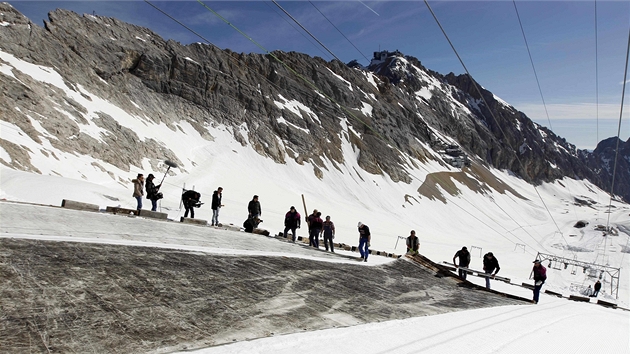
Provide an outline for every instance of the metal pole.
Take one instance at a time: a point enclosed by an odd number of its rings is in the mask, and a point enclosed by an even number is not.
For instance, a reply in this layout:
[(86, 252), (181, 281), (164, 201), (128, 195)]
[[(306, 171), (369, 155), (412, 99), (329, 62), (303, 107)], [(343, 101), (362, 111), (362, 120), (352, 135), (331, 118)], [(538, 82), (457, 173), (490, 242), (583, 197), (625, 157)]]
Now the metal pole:
[[(171, 167), (170, 165), (169, 165), (166, 172), (165, 173), (162, 180), (161, 181), (159, 185), (160, 185), (160, 187), (163, 182)], [(159, 191), (159, 188), (158, 189)]]
[(397, 247), (398, 242), (401, 238), (402, 239), (406, 240), (406, 237), (402, 236), (397, 236), (397, 240), (395, 246), (395, 250)]

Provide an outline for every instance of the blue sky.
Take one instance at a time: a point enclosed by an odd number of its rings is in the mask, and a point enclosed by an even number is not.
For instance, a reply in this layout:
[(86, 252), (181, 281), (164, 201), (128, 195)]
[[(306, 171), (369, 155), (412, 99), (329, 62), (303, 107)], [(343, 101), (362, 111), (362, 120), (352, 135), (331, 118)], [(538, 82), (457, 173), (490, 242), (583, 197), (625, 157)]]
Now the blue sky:
[[(416, 57), (428, 68), (444, 74), (451, 72), (461, 75), (464, 71), (423, 1), (313, 1), (280, 1), (280, 5), (299, 21), (344, 62), (356, 59), (363, 63), (378, 49), (398, 50)], [(597, 115), (596, 100), (595, 1), (517, 1), (517, 5), (552, 124), (559, 119), (570, 119), (578, 125), (581, 119), (590, 126)], [(549, 126), (513, 3), (500, 1), (433, 1), (429, 2), (470, 72), (479, 83), (541, 124)], [(597, 1), (599, 108), (599, 119), (619, 119), (626, 50), (630, 25), (630, 1)], [(205, 3), (269, 50), (297, 51), (331, 60), (331, 56), (305, 34), (270, 1), (206, 1)], [(19, 1), (10, 3), (40, 26), (48, 11), (58, 8), (113, 17), (151, 29), (165, 38), (174, 39), (185, 44), (201, 40), (142, 1)], [(240, 52), (262, 52), (259, 48), (227, 25), (196, 1), (151, 2), (193, 29), (218, 46)], [(570, 125), (559, 123), (556, 132), (579, 147), (592, 148), (593, 137), (588, 143), (572, 139)], [(625, 140), (630, 134), (630, 112), (623, 117), (621, 138)], [(319, 13), (318, 9), (346, 35), (363, 54), (358, 51)], [(626, 103), (624, 113), (630, 109)]]

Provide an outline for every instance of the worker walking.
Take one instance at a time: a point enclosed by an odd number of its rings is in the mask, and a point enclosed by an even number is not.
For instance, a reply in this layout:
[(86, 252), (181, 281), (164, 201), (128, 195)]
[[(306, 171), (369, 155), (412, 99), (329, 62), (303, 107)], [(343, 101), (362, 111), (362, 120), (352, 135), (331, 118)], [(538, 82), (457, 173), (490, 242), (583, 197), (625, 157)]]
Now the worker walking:
[(546, 275), (546, 268), (541, 264), (540, 260), (534, 260), (534, 265), (532, 271), (535, 284), (534, 283), (533, 295), (533, 299), (534, 303), (538, 303), (539, 299), (540, 289), (541, 291), (542, 286), (547, 278)]
[[(468, 268), (471, 259), (469, 251), (468, 251), (466, 246), (464, 246), (461, 250), (457, 251), (453, 258), (453, 265), (457, 268)], [(466, 270), (458, 269), (459, 276), (460, 278), (465, 280), (467, 275), (467, 274)], [(455, 261), (456, 258), (459, 258), (459, 265), (456, 264)]]
[(486, 274), (486, 288), (490, 290), (490, 278), (495, 276), (499, 272), (500, 268), (498, 261), (494, 256), (492, 252), (490, 252), (484, 255), (483, 262), (483, 269)]

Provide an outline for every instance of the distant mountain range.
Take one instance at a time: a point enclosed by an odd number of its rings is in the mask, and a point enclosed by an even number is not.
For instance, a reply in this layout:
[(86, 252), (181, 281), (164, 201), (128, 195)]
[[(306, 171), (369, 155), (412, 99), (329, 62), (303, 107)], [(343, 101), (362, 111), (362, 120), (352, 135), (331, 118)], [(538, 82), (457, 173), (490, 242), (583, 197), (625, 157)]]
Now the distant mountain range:
[[(103, 99), (119, 108), (121, 115), (131, 115), (155, 124), (163, 123), (177, 133), (174, 123), (183, 120), (211, 141), (205, 126), (222, 124), (232, 128), (233, 139), (244, 145), (248, 144), (270, 163), (283, 163), (288, 159), (313, 164), (314, 174), (321, 178), (326, 172), (324, 160), (343, 165), (342, 140), (351, 141), (360, 167), (373, 174), (387, 174), (395, 182), (410, 183), (409, 169), (418, 161), (435, 161), (451, 168), (466, 169), (475, 164), (509, 171), (535, 185), (565, 177), (588, 180), (610, 192), (617, 138), (604, 139), (593, 152), (581, 150), (549, 130), (531, 121), (527, 116), (480, 86), (481, 96), (476, 88), (474, 80), (466, 75), (443, 75), (425, 68), (418, 59), (396, 52), (377, 52), (368, 68), (353, 62), (346, 64), (292, 52), (274, 52), (270, 55), (237, 53), (198, 43), (187, 45), (163, 39), (151, 30), (122, 22), (116, 19), (57, 10), (50, 13), (44, 28), (35, 25), (6, 2), (0, 8), (0, 119), (27, 134), (32, 140), (42, 142), (37, 152), (16, 140), (0, 138), (0, 146), (6, 152), (0, 163), (15, 169), (41, 173), (39, 164), (57, 159), (56, 152), (91, 156), (103, 173), (113, 173), (103, 166), (109, 164), (125, 171), (147, 159), (153, 163), (163, 158), (178, 161), (184, 159), (146, 131), (141, 131), (123, 122), (116, 111), (89, 111), (81, 102)], [(630, 140), (619, 143), (614, 193), (630, 203)], [(39, 80), (20, 73), (10, 61), (14, 59), (36, 65), (44, 72), (55, 70)]]

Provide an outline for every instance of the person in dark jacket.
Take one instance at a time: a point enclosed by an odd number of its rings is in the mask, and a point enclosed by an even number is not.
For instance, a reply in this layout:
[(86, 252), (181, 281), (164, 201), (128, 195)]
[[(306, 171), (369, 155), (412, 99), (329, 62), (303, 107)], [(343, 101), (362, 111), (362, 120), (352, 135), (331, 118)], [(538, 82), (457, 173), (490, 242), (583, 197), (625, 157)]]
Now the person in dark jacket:
[(310, 231), (310, 224), (311, 220), (315, 218), (318, 211), (317, 209), (314, 209), (312, 213), (305, 218)]
[(534, 260), (534, 265), (532, 271), (535, 284), (534, 283), (533, 296), (533, 301), (538, 304), (540, 291), (543, 285), (547, 278), (546, 273), (546, 268), (541, 264), (540, 260)]
[(593, 295), (592, 293), (591, 297), (597, 297), (602, 285), (600, 281), (598, 279), (594, 285), (593, 290), (594, 288)]
[(415, 231), (416, 230), (411, 230), (410, 234), (411, 235), (407, 237), (406, 242), (407, 250), (407, 254), (413, 255), (418, 254), (420, 243)]
[[(457, 251), (453, 258), (453, 263), (455, 267), (461, 267), (468, 268), (471, 259), (469, 251), (468, 251), (466, 246), (464, 246), (461, 250)], [(460, 278), (465, 280), (467, 275), (467, 272), (461, 269), (458, 270), (459, 276)], [(459, 265), (455, 263), (455, 258), (459, 258)]]
[(159, 191), (161, 184), (156, 186), (153, 182), (154, 178), (155, 178), (153, 174), (149, 174), (146, 180), (146, 181), (145, 185), (147, 194), (147, 199), (151, 200), (152, 204), (152, 208), (151, 211), (156, 211), (157, 209), (157, 201), (163, 197), (161, 192), (160, 194)]
[(315, 217), (311, 219), (310, 223), (309, 244), (316, 248), (319, 248), (319, 236), (322, 230), (323, 226), (323, 221), (321, 218), (321, 212), (317, 212), (317, 214), (315, 214)]
[(288, 230), (292, 230), (292, 242), (296, 242), (296, 228), (300, 228), (301, 220), (301, 216), (294, 206), (291, 206), (289, 211), (285, 215), (284, 225), (285, 225), (284, 233), (284, 237), (287, 238), (287, 234)]
[(368, 226), (359, 221), (358, 225), (359, 237), (359, 251), (361, 255), (361, 259), (366, 263), (369, 254), (369, 250), (371, 238), (371, 234)]
[(219, 222), (218, 220), (220, 209), (220, 208), (224, 206), (225, 205), (221, 204), (222, 194), (223, 189), (222, 187), (218, 187), (218, 188), (213, 194), (212, 199), (212, 203), (211, 207), (213, 212), (211, 226), (219, 226)]
[(243, 225), (245, 232), (252, 233), (254, 232), (254, 228), (255, 230), (261, 222), (264, 222), (262, 220), (257, 217), (249, 217), (243, 224)]
[(187, 190), (182, 195), (182, 201), (185, 208), (185, 212), (184, 217), (188, 217), (188, 213), (190, 212), (190, 218), (194, 218), (194, 207), (201, 207), (200, 199), (201, 195), (197, 192), (192, 190)]
[(330, 251), (334, 253), (333, 238), (334, 240), (335, 232), (335, 228), (334, 224), (331, 220), (331, 216), (326, 216), (326, 218), (324, 222), (323, 223), (323, 227), (322, 232), (326, 251), (328, 251), (330, 246)]
[(490, 252), (484, 255), (483, 262), (483, 269), (487, 275), (486, 278), (486, 288), (490, 290), (490, 278), (495, 276), (499, 272), (500, 268), (498, 261), (494, 256), (492, 252)]
[(258, 197), (259, 199), (258, 195), (254, 195), (252, 200), (249, 202), (248, 207), (248, 212), (249, 218), (254, 218), (259, 217), (262, 215), (260, 202), (259, 203)]
[(318, 210), (316, 209), (314, 209), (312, 214), (311, 214), (306, 217), (307, 227), (308, 225), (309, 242), (309, 246), (313, 246), (311, 235), (312, 228), (311, 226), (312, 222), (316, 217), (317, 212), (318, 214)]

